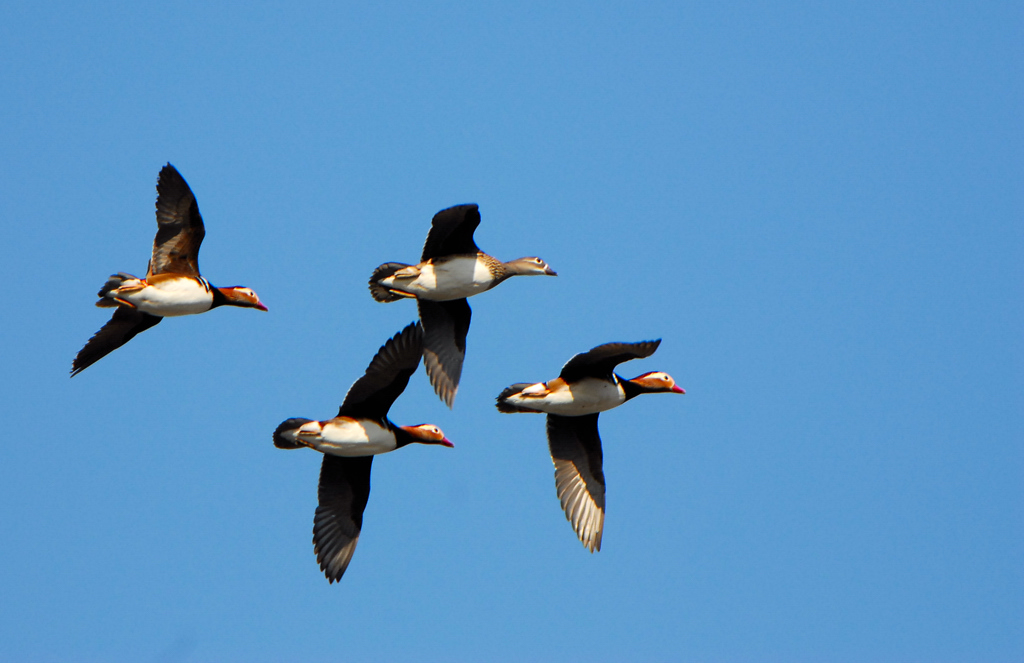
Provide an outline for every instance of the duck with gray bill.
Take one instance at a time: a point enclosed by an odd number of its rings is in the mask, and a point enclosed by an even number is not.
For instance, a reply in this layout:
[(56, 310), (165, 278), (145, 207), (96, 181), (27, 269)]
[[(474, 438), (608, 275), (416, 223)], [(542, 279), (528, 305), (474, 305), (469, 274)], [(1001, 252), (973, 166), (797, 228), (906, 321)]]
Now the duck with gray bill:
[(421, 262), (414, 265), (392, 262), (383, 264), (376, 268), (369, 281), (370, 293), (377, 302), (391, 302), (406, 298), (416, 299), (424, 334), (424, 364), (431, 383), (439, 397), (451, 408), (459, 385), (472, 313), (467, 298), (493, 288), (510, 277), (520, 275), (558, 275), (541, 258), (525, 257), (505, 263), (481, 251), (472, 237), (481, 220), (477, 204), (464, 204), (442, 210), (435, 215), (422, 252)]

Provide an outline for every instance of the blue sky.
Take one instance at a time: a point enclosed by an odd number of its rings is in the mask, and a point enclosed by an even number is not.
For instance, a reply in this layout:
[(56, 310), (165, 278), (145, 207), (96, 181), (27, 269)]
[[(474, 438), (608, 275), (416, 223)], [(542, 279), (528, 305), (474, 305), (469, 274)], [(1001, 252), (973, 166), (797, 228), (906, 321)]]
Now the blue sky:
[[(526, 660), (1009, 661), (1024, 658), (1024, 503), (1022, 497), (1024, 269), (1023, 15), (1014, 3), (879, 4), (481, 3), (85, 5), (12, 1), (0, 6), (0, 203), (7, 295), (0, 403), (7, 434), (0, 451), (0, 659), (30, 661)], [(381, 261), (415, 261), (436, 210), (467, 201), (481, 205), (480, 247), (502, 259), (539, 254), (559, 272), (558, 279), (514, 279), (476, 298), (461, 389), (451, 412), (434, 397), (421, 370), (391, 412), (396, 424), (436, 423), (456, 449), (414, 446), (377, 459), (359, 549), (341, 584), (329, 586), (316, 566), (310, 541), (320, 455), (274, 449), (270, 433), (287, 416), (329, 418), (382, 342), (416, 317), (412, 303), (377, 304), (365, 281)], [(603, 551), (591, 556), (577, 542), (557, 503), (541, 417), (499, 415), (492, 399), (508, 383), (550, 379), (570, 356), (605, 341), (665, 339), (654, 357), (621, 367), (627, 377), (655, 369), (672, 373), (688, 395), (643, 397), (600, 417), (609, 497)], [(200, 267), (213, 284), (252, 286), (271, 311), (227, 310), (164, 322), (69, 381), (71, 358), (110, 315), (91, 304), (108, 273), (144, 271), (154, 233), (155, 176), (168, 160), (189, 180), (207, 224)]]

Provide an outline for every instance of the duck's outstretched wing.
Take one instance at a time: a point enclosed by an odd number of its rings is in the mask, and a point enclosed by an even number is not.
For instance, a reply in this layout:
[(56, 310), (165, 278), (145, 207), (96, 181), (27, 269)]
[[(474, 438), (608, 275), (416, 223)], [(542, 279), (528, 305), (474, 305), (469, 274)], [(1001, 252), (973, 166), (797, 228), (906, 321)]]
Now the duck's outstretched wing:
[(73, 377), (111, 352), (125, 344), (138, 334), (156, 325), (161, 321), (162, 317), (149, 314), (132, 307), (121, 305), (115, 311), (112, 317), (99, 331), (95, 333), (78, 353), (73, 362), (71, 376)]
[(567, 382), (575, 382), (585, 377), (593, 377), (603, 379), (611, 379), (614, 370), (617, 365), (629, 360), (648, 357), (656, 351), (660, 344), (661, 340), (657, 340), (631, 343), (616, 342), (604, 344), (594, 347), (588, 352), (575, 355), (563, 367), (559, 376)]
[(160, 172), (157, 187), (156, 215), (158, 224), (158, 231), (155, 238), (147, 278), (164, 273), (199, 276), (198, 253), (205, 234), (205, 228), (194, 196), (185, 180), (169, 162)]
[(331, 583), (340, 580), (351, 560), (359, 539), (364, 511), (369, 497), (372, 456), (360, 457), (323, 456), (318, 492), (318, 505), (314, 517), (313, 540), (314, 548), (320, 568)]
[(466, 339), (470, 325), (472, 312), (466, 299), (461, 299), (437, 302), (421, 299), (417, 299), (423, 333), (423, 352), (424, 364), (431, 384), (441, 400), (451, 407), (459, 385), (466, 347)]
[(365, 372), (350, 388), (339, 410), (339, 416), (355, 416), (374, 419), (384, 419), (393, 403), (406, 387), (409, 379), (418, 366), (423, 350), (423, 333), (419, 324), (414, 322), (410, 324), (384, 344), (375, 355)]
[(562, 508), (582, 544), (591, 551), (600, 551), (605, 511), (605, 481), (602, 468), (603, 454), (597, 426), (598, 414), (570, 417), (549, 414), (547, 418), (547, 432), (551, 456), (554, 464), (556, 489)]
[(481, 221), (477, 204), (463, 204), (442, 210), (433, 217), (431, 229), (428, 234), (423, 250), (421, 261), (444, 256), (479, 253), (479, 249), (473, 238), (474, 231)]

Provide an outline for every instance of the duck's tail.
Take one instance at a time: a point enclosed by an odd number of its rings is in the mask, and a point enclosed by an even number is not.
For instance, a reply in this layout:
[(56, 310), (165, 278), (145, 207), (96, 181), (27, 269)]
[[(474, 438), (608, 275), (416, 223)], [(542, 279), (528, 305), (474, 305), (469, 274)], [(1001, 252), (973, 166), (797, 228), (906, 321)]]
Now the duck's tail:
[(142, 281), (133, 275), (121, 272), (110, 276), (97, 294), (100, 300), (96, 302), (96, 307), (107, 308), (115, 308), (120, 305), (110, 294), (125, 285), (132, 286), (131, 281), (138, 282), (142, 287)]
[(391, 290), (379, 283), (383, 279), (387, 278), (399, 270), (409, 266), (403, 263), (389, 262), (381, 265), (376, 268), (370, 278), (369, 283), (369, 287), (371, 294), (376, 301), (381, 302), (391, 302), (406, 298), (396, 294)]
[(527, 387), (531, 386), (531, 383), (518, 383), (510, 386), (503, 390), (496, 399), (496, 407), (500, 413), (536, 413), (540, 411), (519, 406), (508, 402), (508, 398), (517, 394)]
[(279, 448), (286, 449), (295, 449), (307, 446), (296, 441), (295, 432), (303, 425), (313, 420), (310, 419), (299, 418), (291, 418), (281, 423), (274, 432), (273, 437), (274, 445)]

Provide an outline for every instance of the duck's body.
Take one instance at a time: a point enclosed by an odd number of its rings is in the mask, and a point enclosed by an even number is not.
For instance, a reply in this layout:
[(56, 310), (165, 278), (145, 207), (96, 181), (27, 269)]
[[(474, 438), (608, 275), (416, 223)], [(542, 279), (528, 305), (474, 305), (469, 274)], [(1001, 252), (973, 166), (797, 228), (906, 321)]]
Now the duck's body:
[(550, 452), (555, 468), (556, 491), (564, 511), (583, 545), (591, 551), (600, 550), (605, 510), (605, 481), (603, 473), (603, 452), (597, 424), (599, 413), (612, 409), (642, 393), (685, 393), (666, 372), (650, 372), (629, 380), (614, 373), (615, 366), (627, 360), (651, 356), (660, 344), (659, 340), (637, 343), (608, 343), (573, 357), (563, 368), (559, 377), (546, 383), (518, 383), (507, 388), (497, 397), (497, 409), (503, 413), (530, 412), (547, 412), (547, 432)]
[(159, 323), (162, 318), (202, 313), (221, 305), (267, 309), (252, 290), (242, 287), (215, 287), (199, 274), (198, 254), (205, 231), (195, 198), (185, 181), (174, 167), (168, 164), (161, 170), (158, 181), (157, 213), (158, 229), (146, 279), (122, 272), (111, 276), (98, 293), (97, 307), (117, 309), (109, 322), (89, 340), (75, 358), (72, 369), (73, 376), (124, 344), (139, 333)]
[[(399, 263), (386, 263), (398, 269), (386, 276), (376, 275), (374, 293), (378, 301), (393, 301), (403, 297), (412, 297), (436, 302), (467, 298), (493, 288), (508, 278), (518, 274), (534, 274), (539, 267), (538, 258), (524, 258), (525, 264), (521, 269), (519, 261), (504, 263), (482, 252), (472, 254), (453, 255), (427, 260), (416, 265), (403, 265)], [(549, 275), (555, 275), (548, 269)]]
[[(419, 427), (397, 427), (387, 420), (382, 422), (377, 420), (339, 416), (326, 421), (321, 421), (294, 419), (284, 422), (289, 425), (279, 433), (283, 438), (297, 445), (307, 446), (328, 455), (346, 457), (372, 456), (387, 453), (412, 442), (424, 441)], [(301, 422), (298, 428), (292, 428), (295, 424)]]
[(394, 401), (404, 390), (412, 373), (417, 369), (422, 352), (422, 329), (414, 322), (385, 343), (372, 360), (366, 372), (350, 389), (336, 417), (323, 421), (295, 418), (282, 422), (272, 436), (276, 447), (288, 449), (308, 447), (324, 453), (318, 490), (319, 502), (314, 518), (313, 542), (318, 561), (328, 580), (333, 583), (342, 577), (352, 557), (361, 532), (362, 519), (370, 489), (370, 475), (373, 456), (387, 453), (413, 442), (453, 446), (435, 425), (397, 426), (388, 419), (387, 414)]
[(154, 316), (169, 317), (202, 313), (213, 307), (214, 299), (213, 288), (205, 278), (171, 274), (157, 274), (145, 280), (123, 273), (118, 275), (116, 283), (108, 281), (113, 287), (101, 291), (98, 296), (111, 302), (107, 306), (126, 305)]
[(513, 407), (520, 411), (535, 411), (564, 416), (578, 416), (606, 411), (625, 403), (626, 394), (619, 377), (614, 374), (612, 380), (587, 377), (570, 384), (559, 377), (547, 383), (538, 383), (526, 386), (520, 390), (509, 393), (502, 401), (505, 405)]
[(479, 207), (473, 203), (444, 209), (435, 215), (423, 251), (420, 263), (414, 265), (392, 262), (380, 265), (371, 276), (369, 286), (374, 299), (381, 302), (391, 302), (406, 298), (417, 298), (424, 335), (424, 360), (428, 375), (437, 394), (451, 407), (460, 379), (465, 353), (465, 342), (473, 313), (465, 299), (493, 288), (511, 276), (522, 275), (557, 275), (541, 258), (529, 257), (503, 262), (481, 251), (474, 242), (473, 234), (480, 221)]

